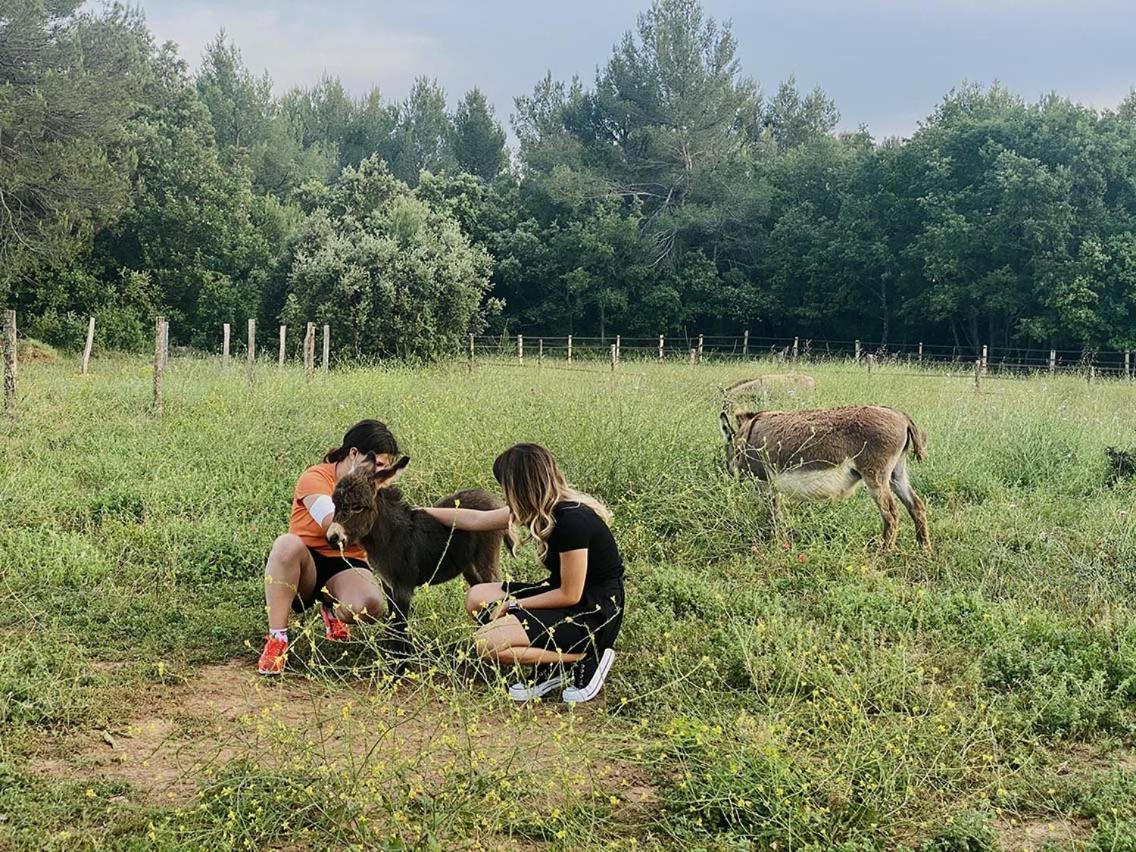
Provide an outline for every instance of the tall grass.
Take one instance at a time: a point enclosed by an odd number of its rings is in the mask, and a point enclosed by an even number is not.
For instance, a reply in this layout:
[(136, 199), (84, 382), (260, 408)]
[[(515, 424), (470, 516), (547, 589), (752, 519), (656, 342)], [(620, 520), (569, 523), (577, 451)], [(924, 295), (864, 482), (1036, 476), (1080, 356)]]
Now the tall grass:
[[(89, 845), (146, 842), (184, 848), (396, 843), (442, 847), (519, 844), (803, 848), (988, 848), (1015, 822), (1058, 822), (1079, 826), (1081, 842), (1116, 849), (1136, 845), (1136, 780), (1129, 757), (1136, 725), (1136, 576), (1130, 483), (1106, 488), (1103, 447), (1132, 445), (1133, 385), (1066, 378), (988, 379), (976, 394), (971, 376), (817, 365), (817, 394), (785, 405), (886, 404), (905, 409), (929, 435), (930, 459), (911, 468), (914, 486), (929, 502), (934, 555), (918, 552), (906, 517), (896, 553), (878, 556), (879, 515), (865, 496), (840, 504), (789, 504), (775, 532), (758, 488), (725, 475), (717, 419), (720, 386), (771, 366), (628, 363), (617, 370), (484, 364), (343, 371), (307, 383), (296, 369), (222, 372), (214, 361), (183, 359), (167, 369), (163, 416), (148, 414), (150, 374), (141, 360), (101, 361), (83, 378), (65, 364), (23, 370), (19, 417), (0, 426), (0, 814), (0, 843), (37, 849), (81, 823)], [(502, 696), (503, 674), (472, 664), (457, 583), (421, 591), (410, 623), (420, 653), (409, 677), (395, 677), (371, 632), (340, 656), (317, 639), (300, 641), (295, 674), (318, 696), (362, 690), (358, 706), (339, 726), (338, 738), (368, 744), (367, 760), (310, 747), (312, 735), (277, 721), (247, 734), (267, 761), (213, 761), (201, 769), (194, 801), (167, 806), (112, 803), (119, 786), (43, 780), (25, 766), (53, 736), (110, 725), (136, 711), (133, 696), (191, 676), (199, 664), (240, 658), (251, 668), (264, 624), (260, 579), (268, 546), (285, 527), (294, 479), (362, 416), (386, 420), (413, 461), (402, 482), (410, 500), (423, 503), (462, 486), (493, 487), (491, 461), (509, 443), (530, 439), (550, 446), (572, 481), (610, 504), (627, 566), (629, 609), (603, 706), (515, 711)], [(413, 748), (389, 749), (390, 714), (399, 708), (440, 728)], [(511, 731), (508, 744), (483, 757), (471, 727)], [(650, 791), (649, 806), (627, 806), (628, 779)], [(532, 555), (505, 568), (517, 576), (539, 575)], [(548, 762), (529, 747), (552, 742), (557, 758)]]

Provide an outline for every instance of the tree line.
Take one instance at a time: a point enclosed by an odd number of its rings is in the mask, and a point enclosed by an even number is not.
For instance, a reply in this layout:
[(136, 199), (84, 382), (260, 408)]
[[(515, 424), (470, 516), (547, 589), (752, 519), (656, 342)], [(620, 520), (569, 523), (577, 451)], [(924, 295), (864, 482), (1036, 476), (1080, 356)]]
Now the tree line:
[(1031, 104), (1001, 87), (965, 86), (948, 93), (908, 139), (874, 139), (867, 128), (838, 134), (836, 105), (819, 88), (803, 93), (791, 78), (767, 93), (741, 71), (731, 27), (705, 16), (697, 0), (657, 0), (616, 45), (591, 82), (545, 78), (514, 102), (515, 150), (485, 96), (475, 87), (453, 106), (437, 82), (421, 76), (400, 103), (375, 90), (355, 97), (332, 77), (275, 96), (271, 79), (248, 70), (232, 40), (219, 33), (192, 75), (174, 45), (156, 43), (139, 12), (118, 5), (93, 13), (77, 0), (0, 0), (0, 303), (20, 310), (26, 334), (74, 347), (94, 314), (104, 347), (144, 348), (156, 312), (168, 316), (174, 343), (214, 348), (221, 323), (256, 318), (260, 327), (310, 320), (331, 325), (340, 355), (426, 357), (457, 350), (467, 332), (598, 335), (717, 334), (793, 335), (899, 344), (920, 340), (976, 351), (982, 344), (1104, 348), (1136, 348), (1136, 94), (1101, 112), (1053, 94)]

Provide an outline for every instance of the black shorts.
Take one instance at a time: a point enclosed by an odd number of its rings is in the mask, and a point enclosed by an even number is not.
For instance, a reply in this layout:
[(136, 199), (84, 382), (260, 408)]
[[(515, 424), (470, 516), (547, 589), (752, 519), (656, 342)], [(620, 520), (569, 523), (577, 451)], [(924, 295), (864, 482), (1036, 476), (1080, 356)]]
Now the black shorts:
[(549, 590), (548, 583), (502, 583), (507, 594), (516, 598), (522, 604), (511, 613), (519, 620), (529, 639), (531, 647), (568, 653), (599, 653), (613, 645), (622, 623), (624, 608), (624, 596), (622, 584), (599, 590), (591, 590), (580, 603), (572, 607), (549, 609), (525, 609), (523, 599)]
[(328, 581), (333, 577), (341, 572), (355, 568), (371, 571), (366, 561), (350, 557), (324, 555), (311, 548), (307, 548), (315, 564), (316, 576), (316, 581), (314, 589), (308, 599), (304, 599), (298, 594), (293, 598), (292, 609), (298, 612), (302, 612), (313, 604), (316, 599), (328, 600), (323, 591)]

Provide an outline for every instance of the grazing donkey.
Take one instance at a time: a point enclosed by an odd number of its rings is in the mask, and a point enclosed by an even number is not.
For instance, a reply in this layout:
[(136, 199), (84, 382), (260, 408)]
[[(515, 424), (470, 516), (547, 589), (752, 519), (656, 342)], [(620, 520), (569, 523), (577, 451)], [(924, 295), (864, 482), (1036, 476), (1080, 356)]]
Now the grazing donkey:
[(917, 539), (924, 549), (931, 550), (925, 505), (909, 484), (904, 453), (910, 449), (917, 461), (926, 457), (924, 437), (908, 415), (895, 409), (877, 406), (856, 406), (830, 409), (794, 411), (766, 411), (737, 413), (735, 427), (724, 409), (720, 417), (727, 448), (727, 468), (732, 472), (747, 472), (768, 483), (776, 490), (810, 499), (843, 498), (851, 495), (862, 481), (867, 485), (883, 518), (883, 550), (894, 546), (899, 518), (892, 491), (906, 507), (916, 526)]
[[(367, 553), (368, 561), (385, 588), (393, 608), (394, 651), (405, 653), (409, 647), (405, 627), (415, 587), (443, 583), (461, 574), (469, 584), (500, 581), (500, 550), (503, 539), (513, 548), (512, 537), (502, 532), (469, 532), (453, 530), (410, 506), (392, 485), (411, 460), (406, 456), (372, 455), (367, 456), (374, 463), (346, 475), (338, 482), (332, 498), (336, 506), (335, 521), (327, 533), (333, 544), (358, 542)], [(497, 498), (481, 489), (468, 489), (455, 493), (438, 502), (436, 506), (494, 509), (505, 505)]]

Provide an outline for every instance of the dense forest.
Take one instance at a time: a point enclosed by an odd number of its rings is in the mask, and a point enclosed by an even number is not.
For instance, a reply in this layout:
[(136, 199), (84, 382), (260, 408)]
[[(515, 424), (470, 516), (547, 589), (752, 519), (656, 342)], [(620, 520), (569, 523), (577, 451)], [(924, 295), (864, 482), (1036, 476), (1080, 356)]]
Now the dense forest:
[(157, 45), (139, 12), (118, 6), (92, 12), (76, 0), (0, 0), (0, 304), (18, 309), (23, 333), (72, 348), (81, 341), (88, 316), (96, 315), (102, 347), (144, 347), (155, 313), (167, 315), (175, 344), (215, 348), (221, 323), (257, 318), (268, 337), (279, 321), (330, 323), (341, 356), (428, 356), (456, 349), (469, 331), (558, 335), (713, 334), (798, 335), (899, 344), (919, 339), (973, 349), (983, 343), (1095, 348), (1136, 348), (1136, 94), (1103, 113), (1052, 94), (1033, 104), (1000, 87), (963, 87), (947, 94), (909, 139), (874, 139), (868, 129), (837, 134), (838, 108), (820, 89), (802, 93), (792, 79), (765, 90), (741, 70), (730, 27), (705, 16), (697, 0), (655, 0), (589, 81), (544, 78), (514, 101), (514, 150), (485, 96), (476, 87), (454, 103), (430, 77), (419, 77), (404, 102), (392, 102), (376, 89), (358, 97), (331, 78), (276, 96), (270, 79), (245, 67), (238, 46), (219, 33), (192, 75), (173, 44)]

